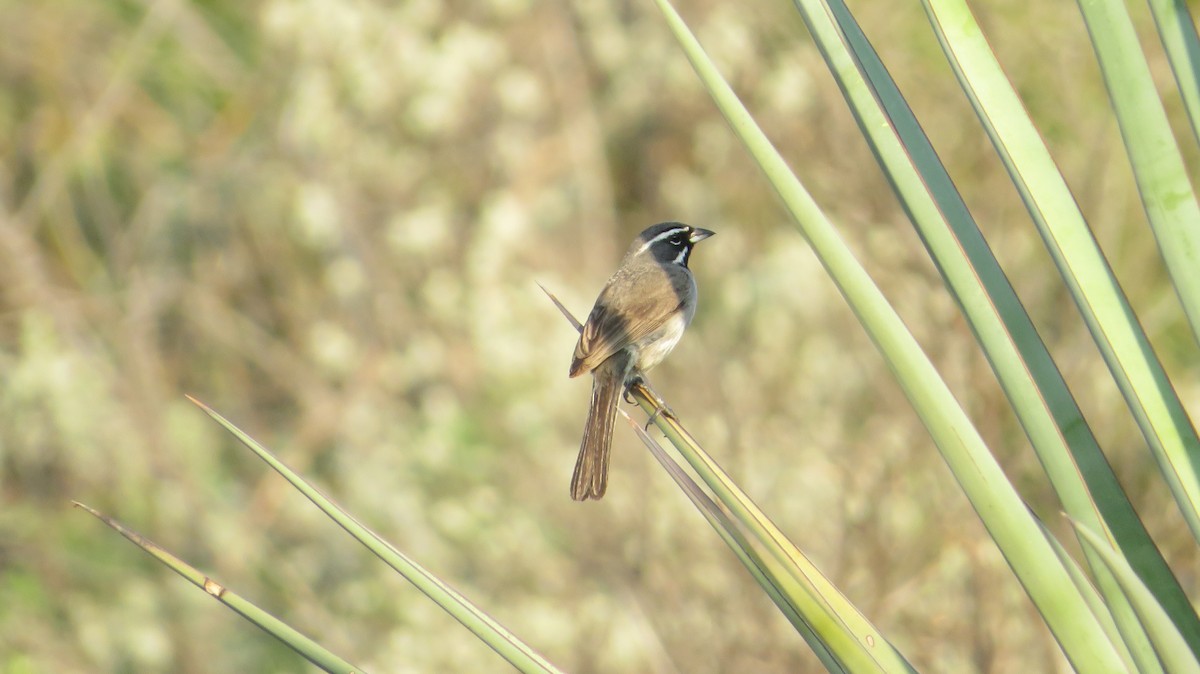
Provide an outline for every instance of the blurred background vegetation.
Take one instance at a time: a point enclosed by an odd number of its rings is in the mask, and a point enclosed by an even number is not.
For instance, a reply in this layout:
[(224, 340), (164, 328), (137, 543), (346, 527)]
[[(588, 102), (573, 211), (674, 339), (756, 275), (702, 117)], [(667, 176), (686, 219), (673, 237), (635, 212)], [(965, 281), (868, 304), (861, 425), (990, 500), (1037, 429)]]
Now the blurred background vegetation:
[[(651, 222), (674, 218), (719, 231), (693, 258), (702, 298), (693, 329), (652, 379), (704, 445), (920, 669), (945, 672), (1047, 672), (1065, 666), (1051, 636), (996, 551), (879, 357), (708, 100), (650, 3), (407, 0), (0, 2), (0, 498), (0, 672), (299, 671), (308, 665), (69, 505), (74, 498), (113, 514), (360, 665), (376, 671), (504, 671), (504, 662), (347, 537), (182, 398), (190, 392), (219, 410), (327, 488), (345, 506), (565, 668), (577, 672), (797, 672), (820, 668), (801, 640), (633, 438), (619, 431), (609, 494), (601, 503), (573, 504), (567, 491), (591, 384), (565, 378), (575, 335), (534, 284), (542, 281), (582, 318), (631, 237)], [(1061, 532), (1057, 505), (987, 366), (880, 173), (790, 4), (694, 1), (680, 7), (698, 35), (917, 334), (1035, 511)], [(1014, 191), (959, 92), (917, 4), (862, 0), (852, 6), (910, 99), (1056, 356), (1098, 437), (1186, 589), (1197, 593), (1197, 552)], [(1197, 353), (1142, 214), (1081, 18), (1073, 3), (977, 2), (977, 15), (1040, 127), (1186, 403), (1200, 399)], [(1145, 42), (1163, 89), (1172, 83), (1157, 46)]]

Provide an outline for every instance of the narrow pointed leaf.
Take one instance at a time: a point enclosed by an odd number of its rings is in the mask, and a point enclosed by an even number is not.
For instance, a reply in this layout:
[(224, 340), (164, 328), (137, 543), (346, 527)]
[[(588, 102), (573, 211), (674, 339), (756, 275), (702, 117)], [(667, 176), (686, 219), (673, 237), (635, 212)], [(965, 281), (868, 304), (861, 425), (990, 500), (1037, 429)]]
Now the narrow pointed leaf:
[(1072, 521), (1085, 543), (1098, 553), (1116, 576), (1142, 620), (1166, 671), (1172, 674), (1200, 674), (1200, 663), (1190, 649), (1168, 614), (1162, 608), (1119, 553), (1113, 550), (1103, 538), (1083, 525)]
[(1065, 182), (986, 41), (972, 13), (962, 0), (922, 0), (937, 36), (953, 68), (1019, 192), (1143, 434), (1194, 536), (1200, 540), (1200, 439), (1077, 206)]
[(216, 412), (189, 395), (190, 400), (216, 421), (256, 454), (338, 524), (383, 561), (403, 575), (406, 579), (520, 671), (546, 673), (559, 671), (540, 655), (459, 593), (363, 525), (279, 460), (267, 449)]
[[(1200, 209), (1179, 147), (1175, 139), (1125, 3), (1096, 0), (1077, 0), (1086, 22), (1133, 169), (1140, 196), (1177, 293), (1196, 336), (1200, 336), (1200, 260)], [(1176, 33), (1176, 37), (1183, 39), (1183, 33)]]
[(797, 631), (801, 634), (815, 654), (830, 673), (844, 673), (848, 671), (803, 616), (794, 597), (789, 596), (769, 571), (761, 555), (754, 554), (744, 532), (739, 530), (728, 511), (712, 500), (681, 466), (622, 409), (621, 412), (630, 423), (638, 437), (692, 502), (755, 579)]
[(1197, 33), (1196, 24), (1184, 0), (1149, 0), (1149, 4), (1175, 77), (1178, 89), (1186, 107), (1193, 134), (1193, 140), (1200, 140), (1200, 37)]
[(1075, 666), (1084, 671), (1123, 672), (1124, 665), (1041, 532), (946, 385), (893, 310), (812, 199), (756, 124), (667, 0), (656, 0), (670, 27), (714, 101), (776, 189), (830, 275), (885, 358), (987, 528)]
[[(1135, 633), (1139, 638), (1138, 649), (1125, 648), (1125, 638), (1122, 633), (1127, 628), (1118, 626), (1109, 610), (1112, 599), (1108, 594), (1101, 596), (1084, 571), (1074, 560), (1045, 524), (1038, 518), (1038, 523), (1081, 594), (1125, 662), (1128, 670), (1146, 674), (1160, 674), (1163, 670), (1136, 613), (1132, 612), (1132, 619), (1137, 623)], [(1104, 576), (1117, 582), (1108, 567), (1089, 546), (1081, 543), (1090, 558), (1094, 555), (1099, 565), (1103, 566)], [(1144, 637), (1147, 648), (1143, 649), (1140, 642)], [(1121, 593), (1124, 601), (1123, 591), (1117, 583), (1117, 591)], [(1125, 602), (1133, 612), (1132, 606)]]
[[(1112, 537), (1144, 579), (1180, 624), (1191, 623), (1190, 633), (1200, 638), (1200, 626), (1189, 600), (1139, 519), (1035, 328), (928, 139), (884, 65), (842, 0), (796, 0), (797, 6), (843, 92), (861, 130), (874, 151), (949, 288), (958, 301), (1065, 509), (1075, 518)], [(1132, 643), (1147, 657), (1152, 656), (1148, 640), (1135, 634), (1141, 627), (1120, 590), (1103, 565), (1092, 566), (1111, 609)]]
[(167, 551), (138, 533), (127, 528), (117, 521), (81, 503), (75, 502), (75, 506), (84, 510), (97, 518), (184, 578), (252, 623), (279, 640), (315, 665), (328, 672), (350, 673), (363, 671), (331, 652), (301, 633)]

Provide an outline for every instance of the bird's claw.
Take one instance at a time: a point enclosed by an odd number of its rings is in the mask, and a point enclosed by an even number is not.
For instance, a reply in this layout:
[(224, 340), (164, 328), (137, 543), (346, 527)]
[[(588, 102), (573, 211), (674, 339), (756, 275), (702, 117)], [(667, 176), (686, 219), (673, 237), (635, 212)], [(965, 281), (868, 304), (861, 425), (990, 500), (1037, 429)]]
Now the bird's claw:
[(661, 416), (665, 418), (677, 419), (677, 418), (674, 412), (660, 400), (661, 401), (656, 401), (656, 408), (649, 418), (645, 425), (644, 430), (648, 430), (650, 426), (654, 423), (657, 418)]
[(626, 402), (632, 404), (636, 404), (636, 401), (632, 398), (631, 391), (637, 386), (645, 384), (644, 380), (640, 374), (634, 374), (628, 381), (623, 394), (623, 397)]
[(655, 408), (645, 425), (643, 429), (648, 430), (655, 420), (661, 416), (667, 418), (677, 419), (676, 415), (666, 403), (655, 391), (645, 384), (644, 380), (639, 375), (632, 381), (631, 386), (637, 384), (642, 384), (646, 390), (648, 396)]

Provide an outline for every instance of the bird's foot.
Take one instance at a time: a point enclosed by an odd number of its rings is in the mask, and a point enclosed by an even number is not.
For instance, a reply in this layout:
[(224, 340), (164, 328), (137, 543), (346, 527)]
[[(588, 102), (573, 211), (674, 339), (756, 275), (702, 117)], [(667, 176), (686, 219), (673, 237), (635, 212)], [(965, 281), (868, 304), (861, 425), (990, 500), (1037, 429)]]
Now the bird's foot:
[(678, 419), (674, 412), (665, 404), (659, 404), (649, 418), (644, 427), (644, 430), (648, 430), (658, 417), (668, 418), (676, 420)]
[(645, 384), (644, 378), (639, 374), (634, 374), (628, 380), (623, 395), (625, 402), (632, 404), (636, 404), (636, 401), (632, 397), (631, 393), (632, 389), (640, 385), (646, 388), (647, 391), (650, 391), (649, 386)]
[(644, 380), (640, 375), (637, 375), (631, 380), (630, 387), (641, 384), (655, 408), (644, 427), (645, 431), (661, 416), (665, 418), (677, 419), (677, 417), (671, 408), (666, 403)]

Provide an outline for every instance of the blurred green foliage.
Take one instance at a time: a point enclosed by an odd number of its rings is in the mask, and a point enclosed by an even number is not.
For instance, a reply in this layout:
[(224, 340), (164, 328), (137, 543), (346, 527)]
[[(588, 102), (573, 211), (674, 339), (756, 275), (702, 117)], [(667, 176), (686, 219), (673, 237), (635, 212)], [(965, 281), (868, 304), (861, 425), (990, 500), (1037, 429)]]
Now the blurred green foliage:
[[(618, 435), (610, 493), (600, 504), (572, 504), (566, 492), (588, 396), (588, 383), (565, 378), (574, 334), (533, 283), (540, 280), (582, 316), (631, 236), (651, 222), (675, 218), (720, 232), (693, 260), (702, 295), (696, 323), (653, 380), (705, 445), (920, 669), (961, 672), (1050, 671), (1061, 656), (875, 353), (708, 100), (649, 3), (409, 2), (96, 2), (0, 3), (0, 222), (0, 672), (298, 671), (307, 665), (68, 505), (77, 498), (121, 519), (352, 660), (376, 671), (493, 671), (505, 666), (474, 638), (344, 536), (181, 397), (187, 391), (208, 402), (315, 479), (360, 517), (569, 671), (796, 672), (818, 667), (802, 642), (630, 436)], [(791, 5), (700, 2), (680, 7), (708, 49), (911, 325), (1035, 509), (1061, 532), (1057, 505), (974, 342), (883, 180)], [(1188, 590), (1196, 592), (1196, 551), (1020, 204), (944, 65), (917, 5), (865, 0), (853, 6), (918, 113), (1059, 361), (1125, 484)], [(980, 20), (1044, 134), (1186, 402), (1200, 395), (1195, 350), (1145, 224), (1082, 23), (1073, 4), (978, 2)], [(1171, 79), (1156, 45), (1146, 43), (1164, 91)]]

